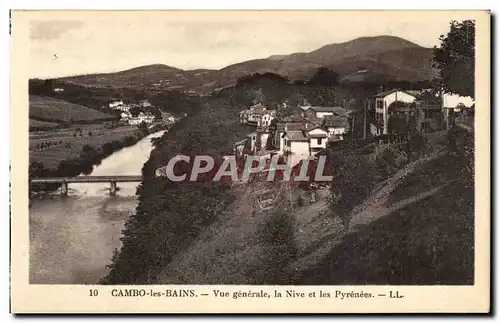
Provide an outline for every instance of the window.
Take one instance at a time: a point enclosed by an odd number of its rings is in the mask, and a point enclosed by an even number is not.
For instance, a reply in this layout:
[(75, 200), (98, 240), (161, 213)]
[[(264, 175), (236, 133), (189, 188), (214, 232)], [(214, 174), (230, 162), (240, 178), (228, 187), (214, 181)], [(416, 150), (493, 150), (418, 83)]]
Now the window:
[(324, 138), (317, 138), (317, 144), (320, 145), (322, 144), (322, 139)]

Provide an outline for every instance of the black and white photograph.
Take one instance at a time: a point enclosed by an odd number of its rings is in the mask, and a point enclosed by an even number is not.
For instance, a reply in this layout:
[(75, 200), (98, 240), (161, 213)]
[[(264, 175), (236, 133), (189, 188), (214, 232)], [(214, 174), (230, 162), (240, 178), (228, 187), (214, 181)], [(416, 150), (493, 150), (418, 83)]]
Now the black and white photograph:
[[(34, 13), (26, 28), (29, 39), (25, 63), (29, 151), (26, 171), (29, 225), (29, 285), (169, 285), (171, 296), (203, 298), (186, 285), (240, 285), (263, 286), (322, 286), (322, 297), (404, 298), (397, 292), (360, 294), (335, 290), (334, 286), (474, 286), (478, 278), (477, 265), (476, 215), (489, 220), (489, 213), (476, 214), (477, 140), (489, 141), (489, 124), (478, 124), (475, 112), (489, 114), (489, 97), (478, 98), (477, 16), (489, 22), (489, 12), (448, 12), (413, 15), (407, 12), (264, 11), (186, 12), (85, 12), (43, 16), (43, 11)], [(476, 127), (488, 129), (487, 137), (478, 138)], [(116, 297), (130, 290), (113, 288)], [(296, 297), (287, 288), (282, 297)], [(481, 76), (489, 87), (489, 75)]]

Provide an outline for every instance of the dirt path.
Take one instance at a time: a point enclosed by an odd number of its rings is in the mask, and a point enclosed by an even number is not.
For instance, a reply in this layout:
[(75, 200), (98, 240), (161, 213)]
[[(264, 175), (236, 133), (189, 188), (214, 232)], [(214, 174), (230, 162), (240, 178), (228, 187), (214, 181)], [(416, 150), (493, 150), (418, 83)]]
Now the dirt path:
[[(364, 203), (357, 207), (352, 212), (353, 215), (348, 229), (346, 230), (339, 222), (332, 219), (331, 215), (316, 213), (311, 213), (315, 210), (323, 210), (328, 207), (326, 200), (320, 201), (301, 211), (297, 213), (297, 218), (301, 226), (297, 231), (295, 235), (296, 243), (299, 250), (302, 250), (302, 257), (291, 263), (288, 269), (292, 272), (299, 272), (313, 266), (323, 260), (326, 255), (337, 245), (341, 242), (344, 236), (358, 230), (357, 225), (365, 225), (380, 218), (388, 215), (400, 209), (433, 195), (448, 184), (438, 186), (421, 193), (398, 202), (391, 205), (387, 205), (387, 200), (391, 193), (396, 189), (403, 179), (410, 174), (419, 166), (427, 162), (439, 157), (442, 153), (435, 153), (408, 164), (374, 189), (371, 195)], [(309, 218), (313, 218), (307, 225), (302, 218), (303, 213), (309, 213)]]
[(350, 225), (351, 232), (353, 228), (357, 225), (365, 225), (370, 223), (384, 216), (390, 215), (394, 212), (399, 210), (409, 205), (417, 202), (430, 196), (434, 194), (444, 187), (445, 187), (449, 184), (445, 184), (433, 188), (427, 191), (423, 192), (419, 194), (405, 199), (393, 204), (389, 206), (381, 205), (375, 208), (370, 209), (366, 209), (354, 215), (351, 220)]
[[(354, 208), (351, 214), (352, 214), (350, 225), (351, 228), (358, 224), (367, 224), (379, 218), (385, 214), (383, 210), (388, 210), (392, 208), (385, 205), (387, 200), (390, 195), (406, 177), (410, 174), (419, 166), (423, 164), (439, 157), (440, 153), (434, 153), (430, 155), (408, 164), (385, 181), (380, 184), (378, 190), (377, 187), (364, 203)], [(407, 204), (411, 203), (410, 199), (420, 200), (415, 196), (405, 200), (408, 200)], [(426, 192), (419, 194), (420, 195)]]

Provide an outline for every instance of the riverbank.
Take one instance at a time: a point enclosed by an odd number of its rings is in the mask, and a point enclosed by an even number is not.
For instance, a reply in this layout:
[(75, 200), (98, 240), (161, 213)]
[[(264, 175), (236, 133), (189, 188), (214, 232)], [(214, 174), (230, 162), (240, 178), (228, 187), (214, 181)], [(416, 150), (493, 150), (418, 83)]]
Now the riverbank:
[(205, 105), (197, 114), (182, 119), (173, 126), (171, 130), (156, 143), (149, 159), (143, 169), (143, 182), (138, 191), (139, 204), (135, 213), (128, 219), (123, 232), (123, 248), (113, 256), (108, 275), (100, 281), (104, 284), (151, 284), (175, 255), (188, 247), (206, 227), (213, 223), (218, 217), (234, 200), (230, 185), (226, 183), (209, 181), (201, 182), (173, 183), (164, 178), (154, 177), (155, 170), (167, 160), (180, 153), (190, 155), (201, 153), (211, 153), (217, 161), (222, 159), (220, 152), (231, 148), (234, 142), (243, 139), (249, 131), (248, 127), (239, 123), (237, 107), (214, 103)]
[[(138, 203), (137, 188), (140, 183), (119, 183), (117, 196), (109, 196), (109, 183), (74, 183), (69, 186), (68, 196), (64, 197), (56, 194), (41, 198), (33, 199), (29, 214), (30, 253), (29, 260), (29, 284), (77, 284), (94, 285), (108, 273), (109, 264), (115, 250), (120, 250), (122, 233), (126, 221), (135, 211)], [(148, 158), (154, 145), (152, 139), (161, 137), (165, 131), (160, 131), (145, 137), (133, 146), (121, 149), (104, 159), (89, 175), (94, 176), (115, 176), (139, 174)]]
[[(167, 129), (166, 126), (158, 124), (151, 127), (143, 127), (123, 136), (118, 139), (110, 138), (101, 140), (93, 144), (86, 144), (81, 147), (77, 154), (70, 155), (71, 157), (60, 160), (56, 167), (51, 166), (47, 167), (44, 162), (33, 158), (30, 151), (30, 159), (29, 174), (30, 178), (35, 177), (68, 177), (77, 176), (81, 174), (88, 174), (92, 171), (94, 166), (99, 165), (103, 159), (124, 148), (129, 147), (135, 144), (145, 137), (152, 133)], [(60, 184), (32, 184), (29, 192), (36, 193), (41, 193), (53, 191), (59, 188)]]

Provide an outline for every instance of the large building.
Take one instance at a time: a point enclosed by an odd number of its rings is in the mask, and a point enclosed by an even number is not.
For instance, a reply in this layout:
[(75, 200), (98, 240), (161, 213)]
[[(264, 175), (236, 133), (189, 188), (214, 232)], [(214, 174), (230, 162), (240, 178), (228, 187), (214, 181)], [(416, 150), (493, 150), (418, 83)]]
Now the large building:
[(271, 122), (276, 116), (276, 110), (268, 110), (265, 106), (261, 104), (256, 105), (252, 106), (248, 109), (240, 111), (240, 122), (259, 127), (268, 127), (271, 123)]
[(417, 93), (412, 91), (407, 91), (396, 89), (391, 90), (379, 93), (375, 97), (375, 119), (377, 123), (376, 126), (376, 133), (377, 135), (389, 133), (389, 116), (391, 112), (390, 110), (398, 107), (398, 102), (406, 104), (413, 103), (417, 98)]

